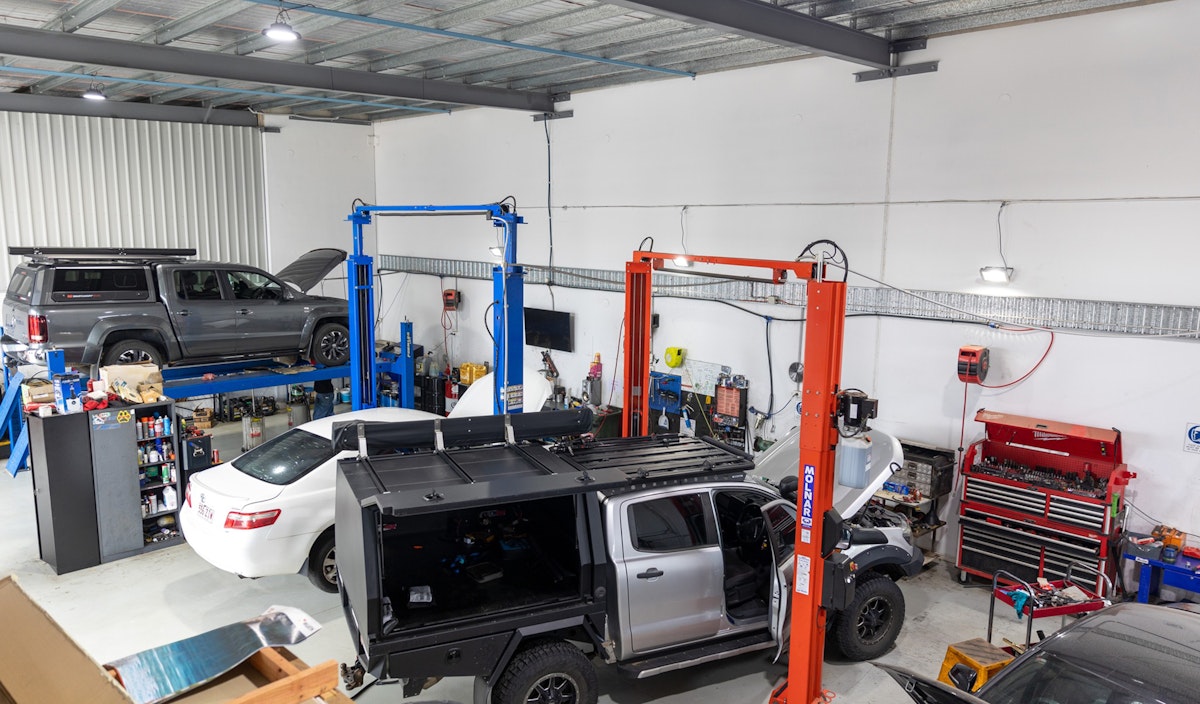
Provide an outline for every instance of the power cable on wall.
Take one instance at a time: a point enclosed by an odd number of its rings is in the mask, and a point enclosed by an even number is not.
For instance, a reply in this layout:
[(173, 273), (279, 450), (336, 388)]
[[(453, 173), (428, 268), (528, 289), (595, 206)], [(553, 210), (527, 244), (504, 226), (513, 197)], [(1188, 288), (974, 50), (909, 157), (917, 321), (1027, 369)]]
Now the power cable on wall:
[(547, 176), (546, 191), (546, 204), (549, 248), (548, 261), (547, 285), (551, 300), (551, 309), (556, 311), (556, 303), (554, 293), (554, 240), (552, 194), (552, 145), (549, 126), (551, 120), (543, 120), (543, 124), (546, 143), (546, 172)]

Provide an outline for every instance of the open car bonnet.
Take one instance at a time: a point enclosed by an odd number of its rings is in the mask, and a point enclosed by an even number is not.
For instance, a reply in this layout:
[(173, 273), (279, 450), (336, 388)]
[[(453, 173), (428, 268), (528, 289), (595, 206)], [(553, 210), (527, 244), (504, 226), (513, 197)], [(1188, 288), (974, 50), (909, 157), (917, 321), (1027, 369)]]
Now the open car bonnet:
[(924, 677), (902, 667), (877, 663), (872, 663), (877, 667), (885, 671), (900, 685), (913, 701), (919, 704), (987, 704), (985, 700), (941, 682)]
[(347, 253), (343, 250), (332, 248), (320, 248), (309, 251), (275, 274), (277, 277), (305, 292), (313, 288), (330, 272), (346, 259)]
[[(895, 467), (899, 467), (903, 461), (903, 453), (899, 440), (889, 434), (877, 429), (870, 429), (866, 434), (871, 444), (867, 483), (863, 489), (854, 489), (835, 482), (833, 493), (834, 507), (842, 517), (852, 517), (891, 476)], [(797, 476), (799, 469), (799, 429), (796, 428), (756, 458), (756, 467), (754, 473), (776, 484), (785, 476)]]

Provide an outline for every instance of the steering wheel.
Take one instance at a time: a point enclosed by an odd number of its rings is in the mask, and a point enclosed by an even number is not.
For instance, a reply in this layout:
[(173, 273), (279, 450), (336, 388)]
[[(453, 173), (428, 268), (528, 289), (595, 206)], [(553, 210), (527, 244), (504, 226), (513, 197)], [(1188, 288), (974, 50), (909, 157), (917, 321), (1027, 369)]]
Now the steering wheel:
[(735, 526), (738, 542), (743, 545), (759, 545), (765, 537), (765, 520), (759, 507), (753, 504), (747, 504), (739, 514)]

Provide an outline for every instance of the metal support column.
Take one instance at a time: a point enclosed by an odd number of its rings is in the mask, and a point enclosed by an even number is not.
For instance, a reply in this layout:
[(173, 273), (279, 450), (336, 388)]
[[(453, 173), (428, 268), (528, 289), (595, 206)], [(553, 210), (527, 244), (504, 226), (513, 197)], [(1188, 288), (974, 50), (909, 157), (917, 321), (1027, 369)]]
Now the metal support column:
[(351, 395), (352, 411), (376, 406), (375, 344), (373, 292), (372, 277), (372, 258), (365, 254), (362, 227), (371, 222), (370, 213), (357, 210), (349, 216), (353, 230), (353, 253), (347, 260), (347, 289), (349, 308), (349, 324), (351, 339)]
[(624, 414), (622, 432), (623, 437), (648, 435), (649, 409), (649, 386), (651, 359), (650, 339), (652, 284), (652, 264), (644, 261), (626, 262), (626, 306), (625, 317), (628, 328), (624, 343)]
[(833, 487), (835, 480), (835, 451), (838, 440), (836, 415), (837, 395), (840, 380), (845, 316), (846, 286), (844, 282), (810, 281), (807, 286), (806, 335), (800, 433), (800, 501), (797, 507), (799, 524), (796, 544), (788, 680), (771, 698), (778, 704), (806, 704), (824, 700), (821, 682), (827, 615), (822, 603), (824, 569), (821, 551), (824, 512), (833, 506)]

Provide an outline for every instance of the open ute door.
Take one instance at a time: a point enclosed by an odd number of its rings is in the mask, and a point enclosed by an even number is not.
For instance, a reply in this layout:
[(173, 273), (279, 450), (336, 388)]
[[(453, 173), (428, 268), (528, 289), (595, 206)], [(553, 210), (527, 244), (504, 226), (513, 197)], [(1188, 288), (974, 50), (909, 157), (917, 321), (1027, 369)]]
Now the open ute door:
[(796, 522), (795, 507), (791, 502), (781, 499), (764, 504), (761, 508), (765, 523), (767, 536), (773, 557), (774, 573), (772, 577), (769, 611), (769, 631), (778, 643), (774, 662), (780, 662), (787, 650), (790, 635), (791, 603), (790, 594), (794, 568), (794, 547)]

